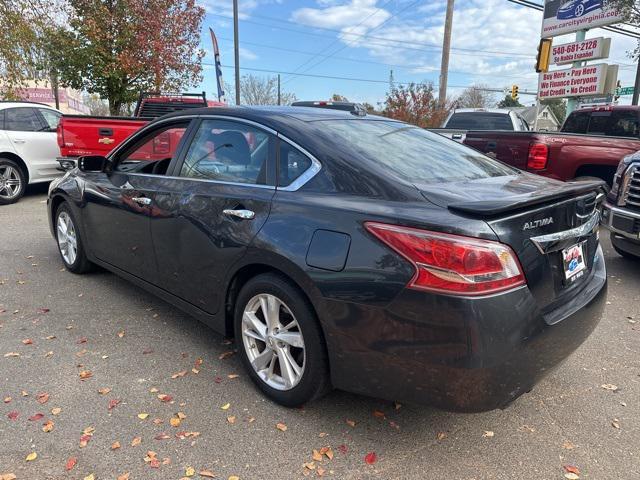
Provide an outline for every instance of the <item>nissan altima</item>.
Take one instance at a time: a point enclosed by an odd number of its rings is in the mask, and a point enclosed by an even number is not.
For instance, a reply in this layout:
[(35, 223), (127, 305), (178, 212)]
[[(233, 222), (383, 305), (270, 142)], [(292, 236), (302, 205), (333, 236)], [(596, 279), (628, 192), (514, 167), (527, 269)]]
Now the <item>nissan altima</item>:
[(606, 301), (606, 271), (598, 236), (600, 183), (564, 183), (519, 171), (446, 138), (402, 122), (356, 112), (295, 107), (221, 108), (182, 111), (151, 122), (105, 157), (80, 157), (78, 167), (50, 185), (47, 214), (65, 269), (78, 275), (100, 266), (176, 305), (222, 334), (235, 337), (242, 362), (256, 386), (275, 402), (294, 407), (319, 397), (333, 388), (389, 399), (423, 403), (454, 411), (483, 411), (507, 406), (571, 354), (597, 326)]

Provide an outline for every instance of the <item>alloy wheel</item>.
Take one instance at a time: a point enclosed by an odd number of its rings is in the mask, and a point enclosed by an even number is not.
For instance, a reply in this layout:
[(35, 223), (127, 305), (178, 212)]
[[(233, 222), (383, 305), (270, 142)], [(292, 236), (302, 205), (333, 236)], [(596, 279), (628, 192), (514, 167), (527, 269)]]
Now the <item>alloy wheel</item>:
[(260, 294), (253, 297), (246, 305), (242, 317), (242, 340), (249, 362), (260, 379), (269, 386), (275, 389), (283, 391), (290, 390), (300, 382), (304, 373), (305, 363), (305, 348), (303, 334), (295, 317), (287, 305), (279, 298), (271, 294)]
[(0, 197), (10, 200), (18, 196), (21, 190), (22, 184), (20, 175), (16, 168), (10, 165), (0, 165)]
[(70, 216), (66, 211), (62, 211), (58, 216), (57, 221), (57, 238), (60, 251), (63, 258), (68, 265), (73, 265), (77, 257), (77, 240), (76, 229)]

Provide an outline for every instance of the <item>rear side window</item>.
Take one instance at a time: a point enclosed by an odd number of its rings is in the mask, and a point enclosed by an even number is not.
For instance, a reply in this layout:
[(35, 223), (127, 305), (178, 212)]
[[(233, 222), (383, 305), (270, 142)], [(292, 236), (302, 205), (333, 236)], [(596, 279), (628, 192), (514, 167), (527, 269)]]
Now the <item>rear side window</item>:
[(311, 167), (312, 162), (308, 157), (292, 146), (283, 141), (280, 141), (278, 172), (278, 185), (284, 187), (289, 185)]
[(585, 134), (587, 131), (587, 126), (588, 128), (590, 114), (587, 112), (583, 112), (581, 113), (573, 113), (567, 118), (561, 132)]
[(36, 111), (34, 108), (24, 107), (19, 108), (11, 108), (5, 110), (5, 130), (30, 132), (41, 131), (45, 128), (41, 123)]
[(413, 183), (436, 183), (469, 180), (517, 174), (517, 170), (487, 157), (472, 149), (442, 136), (402, 122), (354, 120), (327, 120), (318, 122), (322, 130), (333, 142), (343, 144), (345, 149), (356, 162), (370, 162), (383, 167), (384, 171)]
[(514, 128), (509, 114), (484, 112), (461, 112), (457, 113), (453, 113), (445, 127), (451, 129), (474, 130), (513, 130)]

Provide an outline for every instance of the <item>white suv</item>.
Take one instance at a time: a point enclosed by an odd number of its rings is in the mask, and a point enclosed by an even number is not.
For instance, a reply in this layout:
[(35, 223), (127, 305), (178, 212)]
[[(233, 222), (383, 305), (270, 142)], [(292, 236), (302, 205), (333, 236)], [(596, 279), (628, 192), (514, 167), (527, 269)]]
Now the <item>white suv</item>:
[(62, 173), (56, 169), (59, 165), (55, 158), (60, 155), (57, 143), (56, 129), (62, 113), (44, 104), (28, 102), (0, 102), (0, 206), (16, 202), (24, 193), (27, 184), (43, 182), (49, 182)]

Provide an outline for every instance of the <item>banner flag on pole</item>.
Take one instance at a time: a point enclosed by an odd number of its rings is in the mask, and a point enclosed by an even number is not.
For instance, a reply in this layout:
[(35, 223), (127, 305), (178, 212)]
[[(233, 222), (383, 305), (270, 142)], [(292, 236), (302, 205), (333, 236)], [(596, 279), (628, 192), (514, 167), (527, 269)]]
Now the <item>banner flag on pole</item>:
[(218, 101), (225, 102), (225, 94), (223, 88), (222, 74), (220, 58), (220, 54), (216, 37), (212, 29), (209, 28), (211, 36), (213, 47), (215, 68), (216, 72), (216, 78), (218, 97)]

